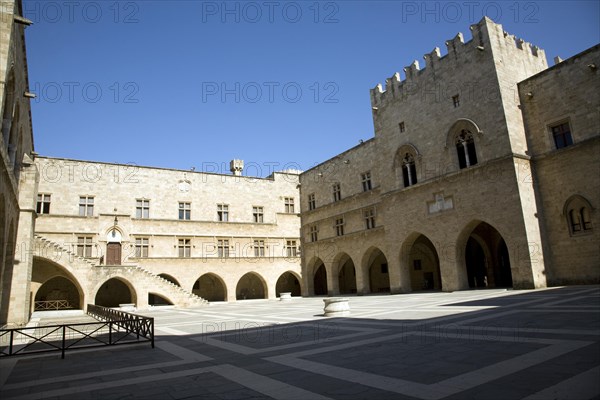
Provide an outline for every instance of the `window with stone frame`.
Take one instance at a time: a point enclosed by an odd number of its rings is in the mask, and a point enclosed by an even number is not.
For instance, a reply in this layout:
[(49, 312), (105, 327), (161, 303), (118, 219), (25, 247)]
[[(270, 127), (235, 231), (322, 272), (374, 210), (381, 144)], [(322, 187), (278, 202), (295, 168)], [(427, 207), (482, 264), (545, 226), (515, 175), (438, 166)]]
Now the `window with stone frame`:
[(404, 123), (403, 121), (399, 123), (399, 129), (400, 133), (404, 133), (405, 131), (405, 121)]
[(219, 239), (217, 242), (217, 254), (219, 258), (228, 258), (230, 255), (230, 247), (229, 240), (225, 239)]
[(318, 241), (318, 227), (315, 225), (314, 225), (310, 227), (310, 236), (311, 242), (315, 242)]
[(190, 220), (191, 218), (191, 203), (189, 202), (179, 202), (178, 211), (178, 216), (179, 220)]
[(460, 169), (468, 168), (468, 167), (476, 165), (478, 163), (475, 145), (472, 133), (470, 131), (463, 129), (457, 137), (455, 141), (459, 164)]
[(135, 257), (138, 258), (144, 258), (148, 257), (149, 251), (149, 239), (147, 238), (135, 238)]
[(570, 198), (565, 205), (565, 209), (569, 232), (573, 236), (588, 233), (592, 231), (593, 229), (591, 217), (591, 206), (588, 200), (581, 196), (577, 195)]
[(458, 94), (457, 94), (453, 96), (452, 95), (452, 99), (454, 108), (456, 108), (460, 106), (460, 98)]
[(335, 183), (333, 186), (333, 201), (336, 202), (341, 200), (341, 187), (340, 183)]
[(89, 236), (85, 236), (81, 237), (78, 237), (77, 240), (76, 250), (78, 256), (87, 258), (92, 257), (93, 239), (93, 237)]
[(149, 202), (151, 201), (144, 199), (137, 199), (136, 202), (136, 218), (143, 219), (148, 219), (149, 217)]
[(79, 199), (79, 216), (81, 216), (90, 217), (94, 215), (94, 197), (92, 196), (80, 196)]
[(264, 221), (264, 208), (260, 206), (253, 206), (253, 222), (256, 223), (263, 223)]
[(50, 212), (51, 199), (51, 195), (49, 194), (38, 194), (37, 199), (36, 210), (37, 214), (49, 214)]
[(315, 195), (314, 193), (308, 195), (308, 208), (309, 210), (313, 210), (316, 208), (316, 204)]
[(365, 210), (364, 209), (363, 217), (364, 215), (365, 225), (366, 229), (372, 229), (376, 227), (375, 218), (375, 210), (374, 208), (370, 208)]
[(417, 175), (415, 161), (413, 155), (407, 152), (402, 160), (402, 168), (404, 187), (408, 187), (417, 184)]
[(560, 149), (569, 146), (573, 144), (573, 141), (571, 133), (570, 125), (568, 121), (564, 121), (557, 124), (552, 125), (549, 127), (552, 134), (553, 139), (556, 149)]
[(218, 204), (217, 207), (217, 220), (220, 222), (228, 222), (229, 220), (229, 206), (226, 204)]
[(191, 239), (185, 238), (181, 239), (178, 239), (178, 257), (181, 258), (190, 258), (191, 256)]
[(297, 241), (295, 240), (286, 240), (286, 256), (289, 257), (298, 257)]
[(371, 172), (369, 171), (362, 173), (361, 176), (362, 186), (363, 192), (366, 192), (372, 190)]
[(337, 218), (335, 221), (335, 226), (336, 236), (343, 236), (344, 234), (344, 229), (345, 223), (344, 218)]
[(285, 197), (284, 200), (284, 205), (285, 213), (289, 213), (291, 214), (295, 213), (295, 209), (294, 198), (292, 197)]
[(264, 240), (254, 240), (254, 256), (257, 257), (264, 257), (265, 255), (265, 244)]

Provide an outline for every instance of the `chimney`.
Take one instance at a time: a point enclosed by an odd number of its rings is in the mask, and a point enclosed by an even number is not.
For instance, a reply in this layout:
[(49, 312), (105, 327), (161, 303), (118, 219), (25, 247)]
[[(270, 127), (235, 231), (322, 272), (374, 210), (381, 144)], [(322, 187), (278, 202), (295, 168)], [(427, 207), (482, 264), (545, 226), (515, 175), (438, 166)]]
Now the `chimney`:
[(230, 161), (230, 170), (233, 175), (237, 176), (241, 176), (244, 166), (244, 160), (234, 159)]

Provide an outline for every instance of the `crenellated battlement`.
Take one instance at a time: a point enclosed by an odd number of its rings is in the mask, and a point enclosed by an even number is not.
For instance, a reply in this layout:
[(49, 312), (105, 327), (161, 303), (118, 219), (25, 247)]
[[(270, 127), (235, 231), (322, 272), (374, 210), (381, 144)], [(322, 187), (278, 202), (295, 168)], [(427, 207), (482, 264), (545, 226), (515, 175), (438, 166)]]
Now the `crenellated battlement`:
[(425, 65), (422, 69), (417, 59), (403, 69), (404, 80), (398, 71), (385, 81), (385, 87), (380, 83), (371, 90), (371, 103), (374, 108), (384, 105), (386, 101), (404, 95), (412, 93), (417, 89), (419, 84), (429, 78), (429, 74), (442, 74), (447, 70), (457, 68), (457, 62), (461, 62), (460, 68), (464, 68), (464, 62), (472, 63), (475, 68), (479, 57), (492, 57), (492, 48), (502, 47), (502, 51), (513, 53), (515, 57), (538, 58), (546, 59), (544, 51), (538, 47), (504, 31), (501, 24), (497, 24), (486, 16), (478, 23), (470, 26), (472, 39), (465, 42), (463, 34), (459, 33), (453, 38), (445, 41), (447, 54), (442, 55), (439, 47), (435, 47), (431, 52), (424, 55)]

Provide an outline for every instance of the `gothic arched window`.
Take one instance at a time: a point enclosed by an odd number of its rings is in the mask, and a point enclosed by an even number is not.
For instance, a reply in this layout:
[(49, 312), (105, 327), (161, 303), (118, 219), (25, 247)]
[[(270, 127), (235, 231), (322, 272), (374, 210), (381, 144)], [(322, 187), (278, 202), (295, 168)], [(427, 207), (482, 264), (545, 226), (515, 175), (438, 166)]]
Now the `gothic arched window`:
[(460, 169), (467, 168), (477, 164), (477, 156), (473, 136), (471, 132), (463, 129), (457, 137), (456, 140), (456, 146)]
[(415, 164), (414, 157), (410, 153), (406, 153), (402, 161), (402, 171), (403, 177), (404, 187), (408, 187), (413, 185), (417, 183), (417, 177)]
[(591, 206), (587, 199), (577, 195), (568, 200), (565, 205), (565, 209), (570, 235), (576, 235), (591, 232), (593, 228), (591, 217)]

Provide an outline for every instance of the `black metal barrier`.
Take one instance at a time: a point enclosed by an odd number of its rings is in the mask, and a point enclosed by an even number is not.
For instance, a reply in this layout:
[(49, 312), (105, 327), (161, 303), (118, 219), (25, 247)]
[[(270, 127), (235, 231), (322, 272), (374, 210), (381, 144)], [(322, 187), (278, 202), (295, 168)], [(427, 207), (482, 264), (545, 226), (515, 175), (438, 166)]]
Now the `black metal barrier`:
[(154, 318), (146, 317), (96, 305), (88, 305), (88, 315), (103, 321), (98, 322), (43, 326), (7, 329), (0, 330), (0, 357), (24, 355), (57, 351), (61, 351), (61, 357), (64, 358), (66, 350), (88, 348), (113, 345), (150, 342), (154, 349)]

